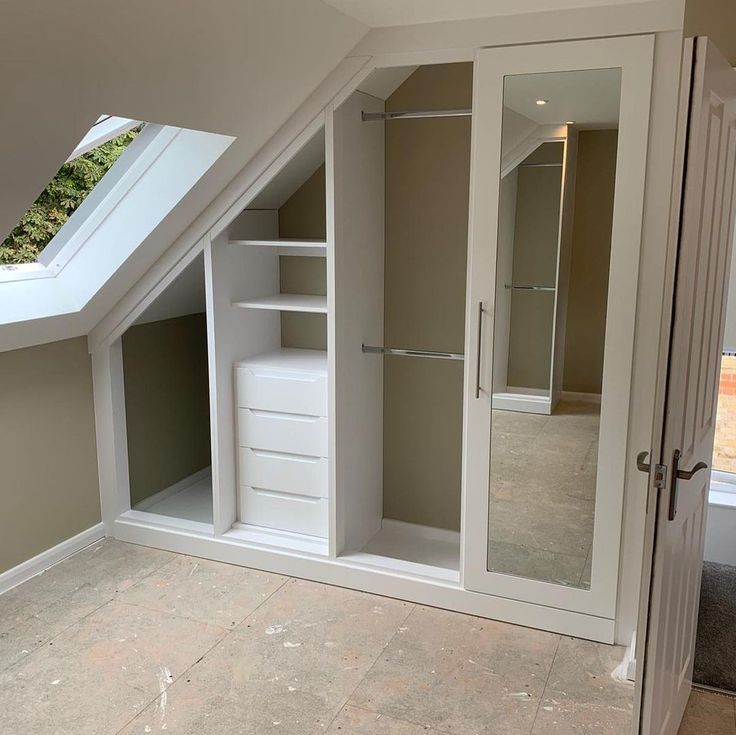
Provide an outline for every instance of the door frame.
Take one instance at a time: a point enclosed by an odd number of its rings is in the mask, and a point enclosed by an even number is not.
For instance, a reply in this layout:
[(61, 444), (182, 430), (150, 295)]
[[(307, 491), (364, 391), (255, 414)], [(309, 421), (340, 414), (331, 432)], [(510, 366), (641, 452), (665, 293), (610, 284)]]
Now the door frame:
[[(461, 563), (464, 587), (480, 592), (615, 620), (627, 458), (627, 448), (639, 264), (643, 221), (654, 39), (652, 35), (484, 49), (479, 50), (475, 61), (488, 60), (488, 64), (475, 64), (466, 325), (462, 515), (463, 551)], [(594, 525), (594, 547), (591, 589), (586, 590), (490, 572), (486, 568), (488, 525), (491, 394), (490, 376), (493, 357), (492, 314), (494, 310), (496, 248), (483, 247), (483, 243), (496, 242), (500, 177), (503, 83), (504, 75), (621, 67), (621, 100), (609, 292), (617, 295), (608, 302), (604, 367), (604, 392), (602, 410), (606, 428), (606, 449), (599, 454), (599, 474), (611, 482), (607, 491), (598, 493)], [(481, 385), (480, 398), (476, 398), (475, 389), (478, 375)], [(491, 161), (493, 165), (479, 165), (480, 161)]]

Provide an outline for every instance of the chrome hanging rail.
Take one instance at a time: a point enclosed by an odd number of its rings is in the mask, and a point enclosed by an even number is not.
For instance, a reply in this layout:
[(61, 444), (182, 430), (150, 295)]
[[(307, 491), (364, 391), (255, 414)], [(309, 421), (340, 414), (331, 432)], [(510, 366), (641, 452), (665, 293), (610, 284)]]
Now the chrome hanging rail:
[(368, 354), (375, 354), (394, 355), (410, 357), (419, 357), (424, 358), (463, 361), (464, 357), (463, 353), (444, 352), (427, 350), (418, 350), (380, 347), (374, 346), (362, 345), (362, 352)]
[(505, 284), (505, 288), (509, 290), (536, 291), (546, 291), (553, 292), (557, 290), (555, 287), (538, 286), (526, 285), (515, 285)]
[(368, 112), (362, 111), (362, 119), (364, 122), (399, 119), (413, 119), (430, 118), (453, 117), (463, 117), (472, 115), (472, 109), (455, 109), (453, 110), (413, 111)]

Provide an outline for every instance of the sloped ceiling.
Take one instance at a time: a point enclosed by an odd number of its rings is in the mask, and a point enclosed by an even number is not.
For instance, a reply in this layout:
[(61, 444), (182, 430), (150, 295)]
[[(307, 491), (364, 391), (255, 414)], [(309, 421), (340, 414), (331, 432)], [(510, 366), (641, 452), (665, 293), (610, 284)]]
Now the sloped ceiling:
[(0, 17), (0, 105), (3, 109), (0, 140), (0, 230), (3, 236), (12, 228), (99, 115), (105, 113), (147, 121), (238, 136), (231, 165), (235, 173), (255, 153), (366, 32), (366, 26), (319, 0), (155, 0), (127, 0), (123, 3), (110, 0), (4, 0)]
[(393, 26), (490, 17), (517, 14), (609, 5), (620, 5), (640, 1), (637, 0), (444, 0), (324, 0), (330, 5), (372, 27)]

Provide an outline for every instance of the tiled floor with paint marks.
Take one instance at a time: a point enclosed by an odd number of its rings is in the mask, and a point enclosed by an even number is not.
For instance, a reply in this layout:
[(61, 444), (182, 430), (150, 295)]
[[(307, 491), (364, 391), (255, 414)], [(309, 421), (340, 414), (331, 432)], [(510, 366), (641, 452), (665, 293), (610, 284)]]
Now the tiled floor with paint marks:
[[(118, 542), (106, 539), (0, 597), (0, 733), (50, 734), (121, 733), (247, 734), (436, 735), (531, 735), (565, 733), (628, 733), (634, 688), (610, 677), (624, 652), (620, 649), (348, 590)], [(695, 728), (710, 710), (698, 698)]]

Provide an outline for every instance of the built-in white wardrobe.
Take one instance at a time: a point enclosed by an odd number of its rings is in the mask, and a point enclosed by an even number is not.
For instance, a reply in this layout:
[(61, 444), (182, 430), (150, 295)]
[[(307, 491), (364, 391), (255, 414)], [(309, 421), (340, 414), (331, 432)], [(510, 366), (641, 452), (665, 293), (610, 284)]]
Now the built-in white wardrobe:
[[(259, 156), (237, 194), (205, 234), (162, 277), (170, 283), (197, 258), (203, 257), (211, 440), (211, 476), (196, 486), (211, 499), (211, 514), (197, 525), (122, 505), (112, 524), (119, 538), (605, 641), (614, 640), (638, 262), (646, 150), (652, 38), (643, 36), (428, 55), (422, 64), (389, 58), (366, 66), (316, 116)], [(118, 387), (107, 392), (114, 427)], [(107, 359), (114, 367), (117, 344), (113, 339)], [(123, 469), (113, 486), (126, 487)]]

